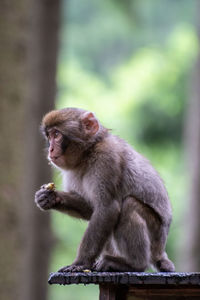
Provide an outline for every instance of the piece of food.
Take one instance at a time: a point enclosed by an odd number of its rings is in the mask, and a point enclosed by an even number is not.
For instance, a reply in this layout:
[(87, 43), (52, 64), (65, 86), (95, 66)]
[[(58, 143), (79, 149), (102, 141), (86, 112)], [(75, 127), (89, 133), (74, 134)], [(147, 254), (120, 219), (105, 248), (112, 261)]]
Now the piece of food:
[(48, 190), (53, 190), (51, 191), (55, 190), (55, 184), (53, 183), (49, 183), (47, 184), (46, 184), (45, 188)]
[(90, 273), (91, 271), (92, 270), (86, 269), (82, 271), (85, 273)]

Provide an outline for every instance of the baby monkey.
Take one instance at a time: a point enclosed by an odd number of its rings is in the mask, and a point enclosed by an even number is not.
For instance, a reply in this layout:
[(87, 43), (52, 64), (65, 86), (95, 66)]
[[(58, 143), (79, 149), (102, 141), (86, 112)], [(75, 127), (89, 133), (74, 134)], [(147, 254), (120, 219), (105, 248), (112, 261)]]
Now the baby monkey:
[(148, 161), (123, 140), (111, 134), (109, 130), (102, 126), (93, 113), (77, 108), (66, 108), (52, 111), (45, 115), (42, 121), (42, 130), (48, 142), (48, 161), (62, 171), (64, 191), (58, 191), (54, 189), (48, 189), (43, 186), (35, 193), (35, 201), (38, 207), (43, 210), (55, 209), (77, 218), (80, 218), (89, 222), (79, 247), (75, 261), (71, 265), (63, 267), (58, 271), (69, 272), (78, 272), (87, 269), (99, 271), (144, 271), (151, 265), (160, 272), (174, 272), (174, 265), (169, 259), (165, 251), (167, 237), (172, 217), (171, 208), (167, 192), (161, 179), (158, 174)]

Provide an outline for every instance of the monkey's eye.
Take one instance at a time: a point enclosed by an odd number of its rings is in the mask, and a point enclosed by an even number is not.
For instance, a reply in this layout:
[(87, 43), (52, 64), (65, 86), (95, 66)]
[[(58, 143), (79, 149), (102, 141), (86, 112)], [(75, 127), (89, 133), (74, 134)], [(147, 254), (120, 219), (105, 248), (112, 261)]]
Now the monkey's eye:
[(62, 136), (62, 134), (57, 130), (56, 129), (53, 133), (54, 139), (60, 139)]
[(59, 132), (56, 130), (54, 133), (54, 137), (58, 137), (59, 136)]

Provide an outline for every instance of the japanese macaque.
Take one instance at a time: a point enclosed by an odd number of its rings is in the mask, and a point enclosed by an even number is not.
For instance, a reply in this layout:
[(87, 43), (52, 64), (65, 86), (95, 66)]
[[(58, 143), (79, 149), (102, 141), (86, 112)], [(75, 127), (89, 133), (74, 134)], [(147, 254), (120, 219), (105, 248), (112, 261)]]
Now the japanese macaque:
[(54, 189), (47, 189), (43, 185), (35, 195), (35, 201), (38, 207), (43, 210), (52, 209), (66, 213), (74, 217), (89, 221), (88, 227), (81, 241), (75, 261), (71, 265), (63, 267), (58, 271), (69, 272), (76, 272), (88, 269), (99, 271), (145, 271), (150, 265), (159, 271), (168, 272), (174, 271), (174, 265), (169, 259), (165, 251), (167, 237), (172, 217), (171, 208), (167, 192), (161, 179), (158, 174), (148, 161), (123, 140), (111, 134), (109, 130), (102, 126), (93, 113), (77, 108), (67, 108), (51, 111), (45, 115), (42, 121), (42, 130), (48, 142), (48, 160), (62, 172), (63, 178), (64, 191), (58, 191)]

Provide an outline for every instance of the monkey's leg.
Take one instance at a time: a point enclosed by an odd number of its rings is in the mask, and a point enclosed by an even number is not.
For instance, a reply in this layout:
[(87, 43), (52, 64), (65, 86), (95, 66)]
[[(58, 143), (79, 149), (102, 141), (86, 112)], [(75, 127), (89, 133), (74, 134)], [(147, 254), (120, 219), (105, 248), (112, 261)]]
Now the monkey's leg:
[(122, 211), (120, 221), (114, 233), (114, 238), (118, 249), (121, 254), (126, 260), (129, 265), (131, 265), (133, 271), (143, 271), (149, 266), (150, 262), (150, 243), (149, 234), (146, 222), (142, 216), (137, 212), (137, 208), (135, 205), (134, 198), (128, 197), (123, 201)]
[(151, 253), (152, 253), (151, 257), (153, 266), (159, 271), (162, 272), (173, 272), (175, 271), (175, 267), (171, 260), (168, 257), (166, 252), (165, 251), (166, 241), (167, 239), (168, 229), (161, 224), (159, 224), (159, 228), (155, 226), (154, 226), (156, 230), (151, 230)]
[[(126, 258), (121, 257), (108, 255), (105, 255), (95, 264), (94, 269), (96, 271), (120, 271), (124, 272), (129, 271), (133, 271), (133, 268), (129, 265), (125, 259)], [(134, 270), (137, 271), (139, 270)]]
[(121, 220), (118, 226), (118, 228), (114, 234), (114, 241), (115, 245), (107, 247), (104, 251), (101, 258), (97, 262), (94, 269), (98, 271), (123, 271), (121, 272), (129, 271), (140, 272), (144, 271), (149, 266), (150, 262), (150, 244), (147, 232), (146, 224), (144, 222), (137, 213), (134, 212), (133, 219), (134, 217), (134, 221), (130, 222), (128, 221), (122, 224), (125, 220)]
[(163, 252), (162, 257), (161, 255), (160, 259), (156, 260), (154, 263), (154, 265), (158, 271), (163, 272), (173, 272), (175, 271), (175, 267), (171, 260), (168, 257), (166, 252)]
[(173, 272), (175, 271), (175, 267), (173, 263), (168, 257), (166, 251), (165, 253), (166, 235), (163, 234), (163, 238), (162, 235), (162, 229), (160, 230), (161, 234), (161, 237), (159, 241), (155, 239), (152, 242), (152, 263), (153, 265), (158, 271), (163, 272)]
[(145, 221), (134, 209), (133, 203), (134, 203), (132, 198), (128, 198), (124, 201), (119, 222), (113, 233), (113, 237), (106, 246), (103, 254), (101, 259), (97, 263), (97, 270), (106, 271), (110, 270), (117, 271), (143, 271), (149, 266), (150, 262), (150, 243), (148, 231), (147, 226)]

